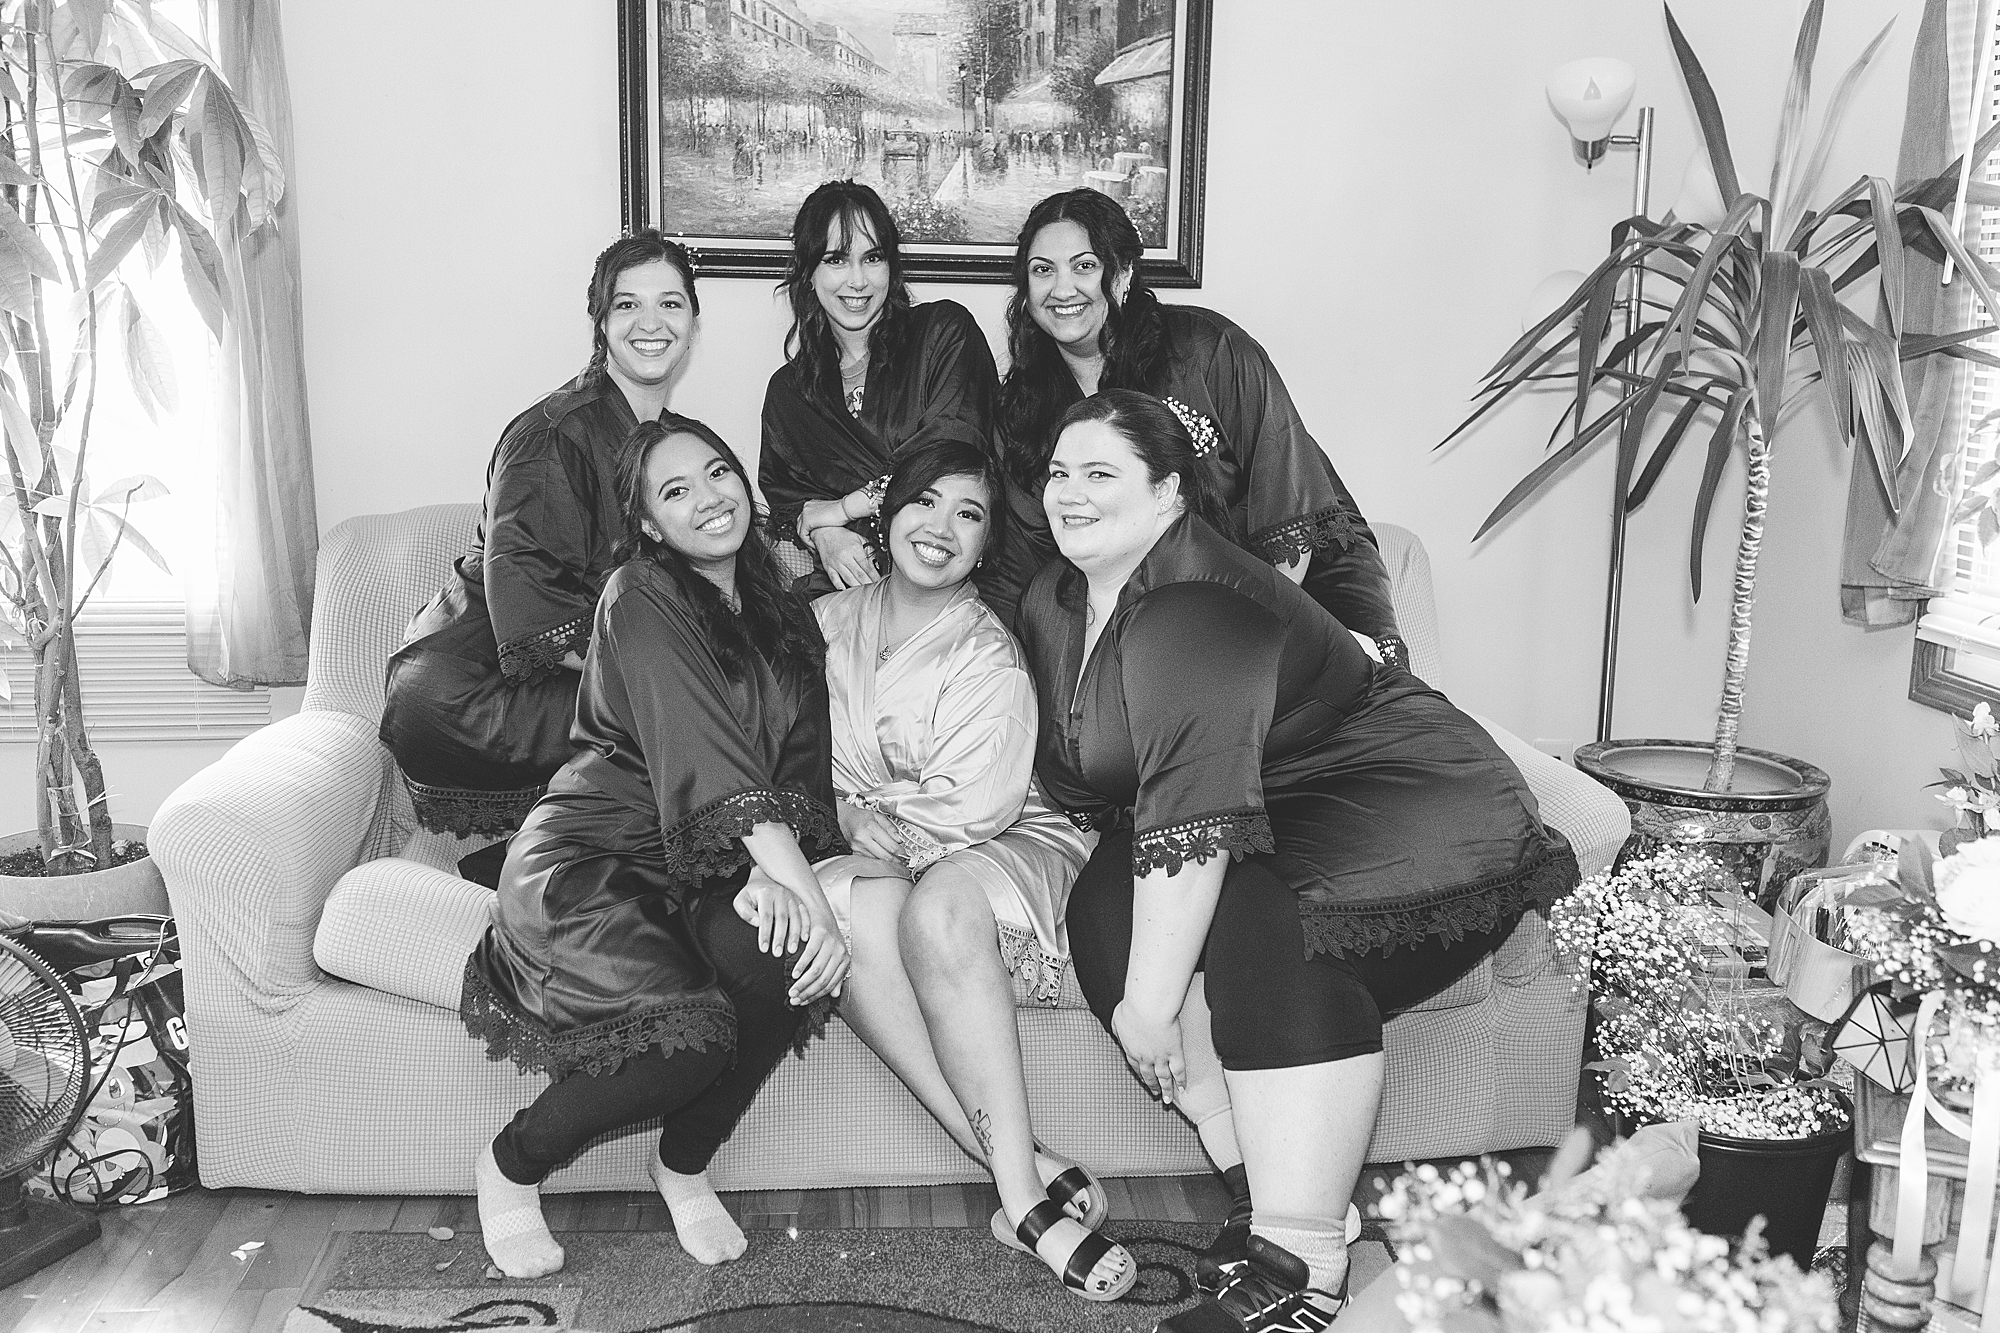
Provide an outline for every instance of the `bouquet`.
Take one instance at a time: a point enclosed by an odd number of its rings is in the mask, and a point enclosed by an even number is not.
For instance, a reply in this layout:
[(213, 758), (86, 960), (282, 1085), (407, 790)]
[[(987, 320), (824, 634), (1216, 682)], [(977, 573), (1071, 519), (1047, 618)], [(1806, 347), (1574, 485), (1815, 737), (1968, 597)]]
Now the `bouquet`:
[(1734, 879), (1715, 862), (1697, 854), (1667, 848), (1592, 877), (1550, 911), (1550, 927), (1557, 948), (1594, 997), (1599, 1059), (1587, 1067), (1602, 1074), (1609, 1104), (1649, 1121), (1693, 1120), (1710, 1133), (1747, 1138), (1802, 1138), (1846, 1127), (1851, 1118), (1838, 1087), (1799, 1063), (1798, 1016), (1777, 988), (1708, 974), (1703, 943), (1718, 912), (1717, 897), (1740, 902)]
[(1758, 1224), (1737, 1244), (1693, 1230), (1652, 1179), (1660, 1152), (1640, 1141), (1649, 1131), (1609, 1148), (1593, 1168), (1565, 1182), (1552, 1170), (1550, 1186), (1535, 1196), (1511, 1178), (1504, 1163), (1466, 1163), (1445, 1173), (1428, 1164), (1403, 1175), (1380, 1205), (1398, 1244), (1396, 1309), (1415, 1333), (1804, 1333), (1832, 1333), (1837, 1321), (1836, 1296), (1827, 1276), (1802, 1272), (1790, 1258), (1767, 1256)]

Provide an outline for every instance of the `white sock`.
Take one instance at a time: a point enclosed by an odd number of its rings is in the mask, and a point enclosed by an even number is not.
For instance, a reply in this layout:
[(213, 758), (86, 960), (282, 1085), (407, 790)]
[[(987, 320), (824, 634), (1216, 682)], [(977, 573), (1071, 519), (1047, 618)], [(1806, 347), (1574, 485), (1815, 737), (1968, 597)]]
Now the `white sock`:
[(566, 1254), (549, 1231), (540, 1207), (538, 1185), (514, 1183), (501, 1172), (489, 1143), (476, 1162), (477, 1199), (483, 1242), (493, 1264), (509, 1277), (535, 1279), (562, 1269)]
[(703, 1264), (712, 1265), (742, 1257), (747, 1248), (747, 1239), (708, 1182), (705, 1172), (688, 1175), (673, 1172), (655, 1157), (650, 1164), (650, 1173), (669, 1210), (678, 1240), (688, 1255)]
[(1317, 1220), (1282, 1217), (1266, 1222), (1261, 1216), (1252, 1224), (1252, 1233), (1292, 1253), (1305, 1263), (1309, 1271), (1309, 1285), (1330, 1294), (1336, 1292), (1347, 1275), (1348, 1258), (1343, 1225), (1338, 1222), (1328, 1223)]

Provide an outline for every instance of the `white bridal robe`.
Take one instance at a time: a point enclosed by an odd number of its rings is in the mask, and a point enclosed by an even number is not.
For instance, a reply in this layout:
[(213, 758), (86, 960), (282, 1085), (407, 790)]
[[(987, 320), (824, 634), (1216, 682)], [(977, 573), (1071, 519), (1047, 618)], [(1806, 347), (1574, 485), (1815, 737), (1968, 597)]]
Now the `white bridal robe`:
[(852, 882), (863, 876), (896, 876), (914, 881), (946, 862), (982, 887), (999, 926), (999, 946), (1006, 966), (1041, 1003), (1054, 1004), (1069, 949), (1063, 918), (1070, 888), (1094, 846), (1096, 835), (1083, 832), (1044, 801), (1032, 778), (1038, 719), (1035, 686), (1017, 642), (969, 585), (927, 626), (884, 656), (880, 637), (885, 580), (822, 597), (813, 603), (826, 639), (834, 788), (841, 799), (889, 816), (901, 836), (904, 854), (901, 865), (862, 855), (838, 856), (815, 866), (832, 908), (846, 933)]

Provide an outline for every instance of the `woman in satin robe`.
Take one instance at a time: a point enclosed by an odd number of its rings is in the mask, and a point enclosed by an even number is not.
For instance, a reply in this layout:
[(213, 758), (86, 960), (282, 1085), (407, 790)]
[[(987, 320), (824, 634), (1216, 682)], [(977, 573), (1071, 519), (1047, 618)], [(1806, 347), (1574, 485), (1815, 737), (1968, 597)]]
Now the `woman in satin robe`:
[(813, 190), (796, 215), (788, 273), (781, 284), (795, 317), (786, 342), (787, 362), (771, 375), (764, 402), (759, 481), (771, 510), (774, 549), (794, 572), (813, 574), (806, 590), (813, 595), (875, 581), (887, 567), (878, 515), (882, 480), (909, 451), (927, 442), (954, 440), (988, 448), (998, 377), (985, 337), (966, 308), (949, 300), (914, 304), (903, 275), (899, 236), (894, 219), (874, 189), (853, 181), (832, 181)]
[(978, 598), (969, 576), (1003, 545), (997, 478), (982, 448), (948, 441), (906, 454), (890, 481), (882, 510), (891, 571), (885, 579), (820, 598), (813, 604), (826, 637), (834, 780), (843, 830), (855, 852), (815, 866), (833, 910), (851, 932), (854, 964), (841, 1003), (842, 1016), (905, 1082), (964, 1150), (991, 1169), (1003, 1202), (991, 1225), (1001, 1241), (1033, 1251), (1086, 1300), (1112, 1300), (1128, 1291), (1137, 1273), (1130, 1255), (1092, 1231), (1109, 1212), (1101, 1182), (1038, 1147), (1032, 1133), (1015, 1021), (1015, 979), (1038, 1003), (1054, 1004), (1069, 950), (1062, 920), (1069, 887), (1095, 840), (1043, 802), (1031, 779), (1037, 726), (1036, 692), (1016, 641)]

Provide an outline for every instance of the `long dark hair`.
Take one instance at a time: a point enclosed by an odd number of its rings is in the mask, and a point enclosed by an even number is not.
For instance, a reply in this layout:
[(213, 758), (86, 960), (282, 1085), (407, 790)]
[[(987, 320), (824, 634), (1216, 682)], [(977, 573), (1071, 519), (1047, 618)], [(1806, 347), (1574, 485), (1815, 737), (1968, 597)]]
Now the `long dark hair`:
[(618, 278), (627, 270), (647, 263), (664, 261), (676, 269), (684, 280), (692, 313), (700, 316), (693, 261), (682, 245), (663, 236), (656, 228), (646, 228), (620, 238), (598, 254), (587, 290), (586, 309), (593, 326), (593, 353), (582, 378), (586, 384), (596, 384), (606, 372), (608, 345), (605, 330), (611, 300)]
[(939, 440), (914, 448), (899, 461), (890, 478), (879, 514), (882, 531), (886, 536), (892, 517), (943, 478), (957, 476), (977, 477), (987, 490), (987, 524), (980, 560), (996, 568), (1008, 542), (1008, 504), (1002, 480), (992, 457), (975, 444), (954, 440)]
[[(743, 482), (746, 498), (752, 495), (749, 477), (740, 459), (712, 428), (699, 421), (670, 412), (638, 425), (621, 444), (615, 474), (616, 491), (627, 534), (616, 549), (619, 560), (648, 559), (669, 572), (698, 610), (705, 635), (722, 665), (734, 679), (745, 679), (747, 654), (755, 651), (783, 676), (819, 671), (824, 660), (824, 645), (814, 615), (790, 590), (788, 581), (765, 542), (758, 522), (751, 522), (738, 552), (735, 585), (742, 612), (733, 612), (716, 586), (699, 572), (682, 552), (645, 534), (643, 521), (648, 517), (645, 467), (650, 454), (664, 439), (689, 434), (711, 447)], [(752, 504), (754, 518), (765, 517)]]
[[(1014, 290), (1007, 307), (1009, 370), (1001, 386), (998, 407), (999, 432), (1008, 470), (1030, 492), (1039, 490), (1038, 467), (1052, 447), (1055, 420), (1074, 383), (1057, 343), (1035, 323), (1029, 308), (1028, 268), (1031, 247), (1042, 230), (1055, 222), (1072, 221), (1085, 231), (1091, 250), (1103, 264), (1102, 291), (1108, 314), (1099, 340), (1105, 361), (1098, 385), (1159, 393), (1165, 386), (1170, 350), (1160, 304), (1138, 267), (1144, 243), (1123, 206), (1095, 189), (1081, 188), (1045, 197), (1032, 208), (1019, 234), (1013, 270)], [(1114, 292), (1114, 280), (1122, 273), (1130, 273), (1130, 285), (1122, 301)]]
[[(813, 274), (829, 252), (848, 249), (863, 230), (872, 235), (890, 270), (886, 304), (869, 335), (870, 362), (890, 362), (900, 358), (906, 321), (901, 317), (913, 302), (904, 275), (899, 230), (887, 206), (871, 187), (849, 179), (825, 182), (808, 195), (794, 218), (792, 248), (785, 276), (777, 286), (790, 299), (794, 321), (785, 341), (785, 353), (798, 378), (803, 396), (835, 403), (841, 399), (837, 346), (831, 324), (814, 288)], [(829, 236), (837, 238), (837, 245), (828, 246)]]
[(1150, 483), (1157, 485), (1170, 475), (1180, 477), (1179, 492), (1189, 511), (1228, 539), (1233, 531), (1221, 497), (1212, 489), (1187, 427), (1176, 413), (1158, 398), (1133, 389), (1105, 389), (1070, 406), (1049, 434), (1050, 448), (1041, 454), (1039, 465), (1045, 471), (1056, 440), (1072, 425), (1092, 421), (1103, 422), (1127, 441), (1145, 466)]

